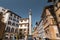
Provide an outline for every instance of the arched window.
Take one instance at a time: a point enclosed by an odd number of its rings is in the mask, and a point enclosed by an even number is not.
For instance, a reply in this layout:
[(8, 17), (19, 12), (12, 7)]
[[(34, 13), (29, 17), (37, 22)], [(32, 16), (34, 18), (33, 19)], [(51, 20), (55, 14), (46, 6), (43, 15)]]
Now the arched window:
[(12, 27), (11, 32), (14, 32), (14, 28), (13, 29)]
[(5, 31), (8, 32), (10, 32), (10, 27), (7, 27)]
[(18, 26), (20, 25), (16, 24), (17, 27), (20, 27)]
[(15, 29), (15, 33), (18, 33), (18, 29)]
[(22, 31), (22, 29), (18, 30), (21, 31)]
[(11, 25), (11, 21), (8, 21), (8, 25)]
[(12, 23), (13, 26), (15, 26), (15, 23)]
[(10, 15), (11, 16), (13, 16), (12, 12)]

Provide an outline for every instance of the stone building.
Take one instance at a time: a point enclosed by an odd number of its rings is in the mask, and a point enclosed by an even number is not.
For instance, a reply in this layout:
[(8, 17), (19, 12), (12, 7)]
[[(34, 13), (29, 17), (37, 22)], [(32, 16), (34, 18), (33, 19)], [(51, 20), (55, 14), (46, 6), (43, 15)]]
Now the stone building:
[(33, 36), (33, 40), (34, 38), (39, 39), (38, 37), (38, 33), (36, 25), (33, 30), (35, 31), (32, 33)]
[[(29, 33), (29, 18), (21, 18), (19, 22), (19, 28), (21, 37), (20, 35), (21, 40), (22, 39), (27, 39), (27, 37)], [(22, 34), (23, 35), (21, 35), (21, 34)]]
[(2, 16), (4, 17), (2, 21), (4, 21), (4, 22), (6, 25), (5, 29), (5, 33), (4, 38), (7, 39), (11, 39), (11, 40), (15, 38), (16, 38), (16, 37), (18, 33), (19, 25), (19, 21), (21, 17), (8, 9), (1, 7), (0, 8), (0, 13), (1, 13), (5, 14)]
[[(59, 15), (57, 13), (59, 12), (55, 12), (54, 8), (54, 6), (56, 10), (56, 7), (53, 5), (49, 5), (51, 6), (47, 6), (45, 7), (41, 17), (42, 17), (43, 23), (43, 25), (45, 32), (46, 39), (60, 39), (58, 27), (60, 26), (58, 24), (57, 26), (57, 21), (60, 19), (55, 15)], [(58, 11), (59, 11), (59, 10), (58, 9)]]
[(39, 22), (39, 24), (37, 28), (38, 32), (38, 35), (39, 39), (44, 40), (45, 40), (45, 33), (43, 25), (43, 21), (42, 18)]

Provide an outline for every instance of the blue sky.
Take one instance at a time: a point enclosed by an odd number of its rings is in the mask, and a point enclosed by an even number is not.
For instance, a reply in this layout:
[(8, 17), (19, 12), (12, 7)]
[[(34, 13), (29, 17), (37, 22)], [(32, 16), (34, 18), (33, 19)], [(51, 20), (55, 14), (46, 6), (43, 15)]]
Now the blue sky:
[(36, 22), (36, 21), (40, 21), (41, 17), (41, 16), (43, 9), (46, 5), (50, 5), (48, 4), (47, 4), (47, 0), (0, 0), (0, 6), (1, 6), (5, 8), (7, 8), (14, 12), (23, 18), (27, 18), (26, 17), (28, 18), (29, 13), (28, 15), (29, 9), (29, 8), (32, 9), (32, 22), (33, 28), (34, 26)]

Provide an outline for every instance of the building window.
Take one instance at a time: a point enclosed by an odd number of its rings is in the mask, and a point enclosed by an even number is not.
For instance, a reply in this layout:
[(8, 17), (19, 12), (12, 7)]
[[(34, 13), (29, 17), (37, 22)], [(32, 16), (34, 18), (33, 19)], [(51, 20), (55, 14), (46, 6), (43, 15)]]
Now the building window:
[(12, 12), (10, 15), (11, 16), (13, 16)]
[(26, 31), (26, 29), (23, 30)]
[(11, 32), (14, 32), (14, 28), (13, 29), (12, 27)]
[(11, 16), (10, 18), (9, 16), (9, 20), (12, 20)]
[(8, 25), (11, 25), (11, 21), (8, 21)]
[(17, 20), (13, 18), (13, 21), (15, 21)]
[(22, 24), (19, 26), (22, 27)]
[(23, 22), (23, 20), (20, 21)]
[(13, 26), (15, 26), (15, 23), (12, 23)]
[(9, 32), (10, 32), (10, 27), (7, 26), (6, 30), (4, 31)]
[(14, 18), (16, 18), (16, 15), (14, 15)]
[(5, 9), (1, 9), (4, 11), (5, 11)]
[(19, 19), (19, 17), (16, 18)]
[(60, 15), (59, 16), (60, 18)]
[(18, 29), (15, 29), (15, 33), (18, 33)]
[(48, 33), (46, 29), (45, 33), (47, 34)]
[(8, 37), (5, 37), (5, 39), (8, 39)]
[(22, 31), (22, 29), (19, 30)]
[(25, 24), (25, 28), (27, 25), (28, 24)]
[(19, 22), (17, 19), (16, 22)]
[(18, 26), (20, 25), (16, 24), (17, 27), (20, 27)]

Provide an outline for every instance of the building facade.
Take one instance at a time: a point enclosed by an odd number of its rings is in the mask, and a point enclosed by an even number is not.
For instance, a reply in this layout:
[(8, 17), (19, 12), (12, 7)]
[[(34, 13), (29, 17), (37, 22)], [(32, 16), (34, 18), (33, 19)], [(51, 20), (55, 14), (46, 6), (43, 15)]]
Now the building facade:
[(39, 23), (40, 22), (36, 22), (36, 24), (34, 28), (33, 29), (34, 31), (32, 35), (34, 36), (32, 37), (37, 39), (36, 40), (42, 39), (40, 37), (40, 33), (38, 32), (40, 32), (39, 28), (40, 30)]
[(32, 29), (35, 31), (31, 34), (33, 35), (33, 40), (35, 38), (37, 40), (38, 39), (39, 40), (38, 35), (37, 27), (36, 26)]
[(41, 40), (45, 40), (45, 32), (43, 26), (43, 22), (42, 18), (39, 22), (39, 24), (37, 28), (38, 32), (38, 36), (40, 39)]
[(60, 37), (56, 36), (59, 34), (58, 30), (57, 21), (56, 23), (56, 18), (54, 8), (54, 6), (52, 5), (48, 6), (46, 6), (42, 14), (43, 25), (45, 32), (46, 39), (60, 39)]
[(58, 34), (60, 37), (60, 0), (57, 4), (56, 2), (56, 6), (54, 8), (56, 17), (57, 21), (56, 19), (58, 28), (59, 34)]
[(0, 12), (4, 14), (3, 17), (4, 15), (4, 20), (3, 18), (2, 22), (3, 20), (6, 25), (5, 30), (5, 36), (4, 34), (5, 37), (4, 38), (8, 39), (12, 39), (16, 38), (18, 32), (19, 26), (19, 21), (21, 17), (16, 14), (13, 12), (9, 10), (2, 7), (0, 7)]
[(40, 22), (36, 22), (36, 24), (34, 28), (33, 37), (34, 39), (34, 37), (38, 40), (45, 40), (45, 32), (43, 26), (43, 20), (38, 21)]
[[(25, 39), (26, 40), (29, 33), (29, 18), (21, 18), (19, 22), (20, 35), (21, 35), (20, 37), (21, 39)], [(23, 34), (21, 35), (21, 34)], [(23, 35), (23, 36), (22, 36)]]

